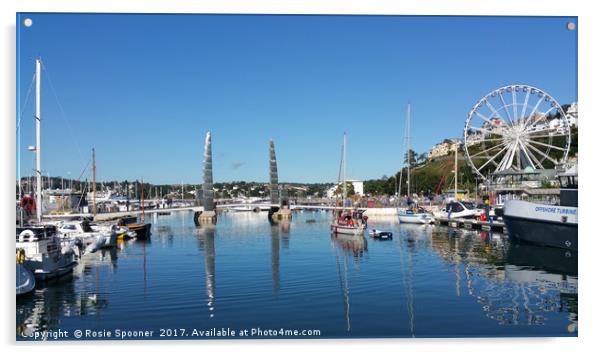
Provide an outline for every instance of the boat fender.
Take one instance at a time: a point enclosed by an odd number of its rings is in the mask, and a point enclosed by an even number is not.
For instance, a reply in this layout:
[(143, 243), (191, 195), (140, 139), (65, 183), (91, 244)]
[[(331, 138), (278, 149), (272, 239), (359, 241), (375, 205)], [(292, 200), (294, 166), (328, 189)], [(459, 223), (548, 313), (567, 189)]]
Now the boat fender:
[[(29, 242), (33, 241), (33, 240), (35, 236), (34, 232), (30, 230), (23, 230), (19, 235), (19, 242), (23, 242), (28, 241)], [(26, 239), (27, 236), (27, 240)]]
[(25, 253), (24, 249), (17, 249), (16, 254), (16, 263), (19, 264), (23, 264), (25, 261)]

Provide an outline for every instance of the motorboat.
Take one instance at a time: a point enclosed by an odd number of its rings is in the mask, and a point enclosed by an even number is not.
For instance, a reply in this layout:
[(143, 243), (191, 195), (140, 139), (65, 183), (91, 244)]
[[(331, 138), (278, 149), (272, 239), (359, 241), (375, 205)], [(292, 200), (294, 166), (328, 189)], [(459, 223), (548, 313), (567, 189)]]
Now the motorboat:
[(383, 231), (375, 229), (371, 229), (369, 232), (370, 237), (375, 238), (373, 239), (392, 240), (393, 234), (392, 232), (388, 231)]
[(431, 224), (434, 220), (433, 215), (422, 208), (408, 208), (406, 209), (401, 209), (398, 215), (400, 223), (426, 224)]
[(447, 203), (444, 209), (433, 213), (435, 217), (450, 219), (465, 218), (473, 218), (482, 215), (482, 210), (476, 208), (472, 202), (462, 201), (452, 201)]
[(108, 231), (101, 230), (95, 231), (87, 220), (80, 221), (68, 221), (60, 223), (58, 229), (61, 238), (68, 240), (80, 239), (86, 251), (92, 253), (102, 248), (114, 247), (116, 245), (117, 235), (114, 228)]
[(37, 280), (42, 280), (54, 278), (71, 273), (73, 269), (77, 264), (75, 250), (69, 247), (62, 247), (60, 239), (56, 236), (56, 227), (49, 225), (44, 225), (40, 226), (28, 226), (16, 228), (16, 245), (17, 253), (21, 253), (22, 265), (30, 271), (31, 271)]
[(576, 166), (564, 173), (558, 175), (560, 186), (560, 205), (543, 204), (520, 200), (509, 200), (504, 203), (504, 220), (510, 237), (517, 240), (549, 246), (571, 249), (577, 249), (578, 241), (578, 196), (577, 167)]

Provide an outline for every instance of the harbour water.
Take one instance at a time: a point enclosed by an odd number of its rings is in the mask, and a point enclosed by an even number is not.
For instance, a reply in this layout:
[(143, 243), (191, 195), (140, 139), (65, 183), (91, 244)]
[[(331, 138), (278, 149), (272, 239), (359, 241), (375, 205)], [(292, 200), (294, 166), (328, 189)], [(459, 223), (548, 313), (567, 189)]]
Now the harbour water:
[[(577, 253), (573, 251), (511, 243), (503, 235), (436, 226), (401, 225), (393, 218), (369, 219), (369, 228), (393, 231), (393, 240), (375, 240), (368, 237), (332, 236), (329, 231), (330, 212), (297, 212), (290, 223), (269, 225), (266, 212), (221, 213), (215, 226), (194, 227), (192, 211), (152, 217), (152, 236), (150, 241), (127, 241), (115, 249), (86, 256), (70, 278), (39, 285), (32, 294), (17, 299), (17, 340), (29, 340), (31, 335), (45, 331), (65, 331), (71, 340), (75, 330), (90, 330), (88, 339), (114, 339), (116, 329), (146, 336), (126, 339), (172, 339), (225, 338), (215, 334), (223, 328), (234, 331), (236, 338), (327, 338), (501, 336), (576, 336), (578, 316), (577, 289)], [(305, 336), (279, 330), (305, 330)], [(246, 329), (249, 336), (238, 335)]]

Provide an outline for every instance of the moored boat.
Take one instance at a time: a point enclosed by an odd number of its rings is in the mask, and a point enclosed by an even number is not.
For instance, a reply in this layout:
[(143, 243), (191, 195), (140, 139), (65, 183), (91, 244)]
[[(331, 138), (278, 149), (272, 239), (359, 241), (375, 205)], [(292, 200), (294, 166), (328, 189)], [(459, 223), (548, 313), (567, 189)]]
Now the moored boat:
[(59, 239), (56, 235), (56, 228), (53, 226), (45, 225), (43, 226), (28, 226), (16, 228), (16, 246), (17, 252), (22, 254), (22, 263), (24, 267), (31, 271), (37, 280), (44, 280), (59, 277), (71, 273), (73, 269), (77, 264), (75, 257), (75, 251), (71, 248), (63, 248)]
[(335, 208), (333, 215), (334, 219), (330, 227), (331, 233), (353, 235), (363, 235), (364, 231), (367, 227), (367, 216), (363, 216), (361, 211), (355, 210), (352, 213), (348, 210), (346, 210), (347, 187), (346, 172), (346, 134), (344, 134), (341, 160), (342, 180), (342, 209), (338, 210)]
[(427, 212), (422, 208), (409, 208), (407, 209), (401, 210), (398, 216), (401, 223), (425, 224), (429, 224), (434, 222), (433, 215)]
[(135, 232), (136, 234), (136, 239), (141, 240), (145, 240), (149, 238), (150, 238), (151, 232), (151, 224), (149, 223), (129, 223), (131, 224), (126, 224), (126, 225), (130, 230)]
[(388, 231), (383, 231), (375, 229), (371, 229), (369, 232), (369, 234), (372, 238), (384, 240), (392, 240), (393, 234), (392, 232)]
[(565, 173), (557, 175), (560, 182), (560, 205), (554, 205), (542, 204), (519, 200), (509, 200), (504, 203), (504, 220), (510, 237), (517, 240), (549, 246), (571, 249), (577, 249), (578, 243), (578, 194), (577, 171), (575, 167)]

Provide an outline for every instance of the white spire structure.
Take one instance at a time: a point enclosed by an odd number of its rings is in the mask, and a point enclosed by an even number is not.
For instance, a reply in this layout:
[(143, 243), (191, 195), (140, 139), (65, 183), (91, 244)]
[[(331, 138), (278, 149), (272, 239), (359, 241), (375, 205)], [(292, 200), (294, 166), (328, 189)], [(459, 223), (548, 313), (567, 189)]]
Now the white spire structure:
[(42, 218), (42, 180), (41, 157), (41, 61), (38, 57), (36, 60), (36, 110), (35, 116), (36, 122), (36, 144), (35, 148), (36, 158), (36, 214), (38, 222), (41, 222)]

